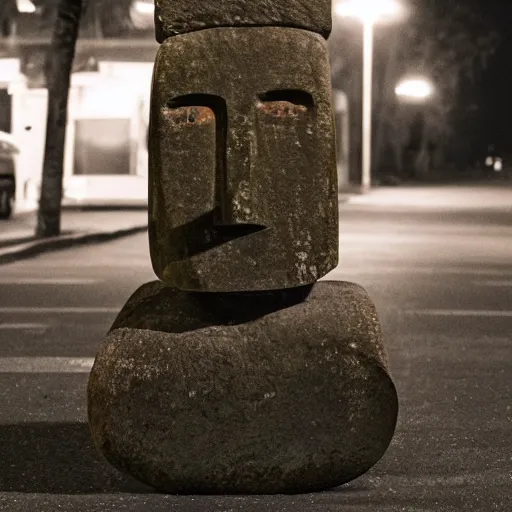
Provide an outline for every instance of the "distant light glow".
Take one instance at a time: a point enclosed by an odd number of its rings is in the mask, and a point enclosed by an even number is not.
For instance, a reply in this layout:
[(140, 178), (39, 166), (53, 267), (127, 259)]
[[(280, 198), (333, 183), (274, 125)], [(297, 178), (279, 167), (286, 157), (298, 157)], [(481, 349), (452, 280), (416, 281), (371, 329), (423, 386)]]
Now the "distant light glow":
[(153, 14), (155, 9), (154, 4), (153, 2), (148, 2), (140, 0), (139, 0), (134, 3), (135, 10), (140, 13), (143, 14)]
[(336, 5), (335, 10), (337, 15), (345, 17), (354, 17), (359, 19), (365, 23), (375, 23), (381, 20), (398, 18), (403, 15), (404, 9), (402, 4), (395, 0), (342, 0)]
[(34, 4), (33, 4), (31, 0), (16, 0), (16, 3), (18, 12), (23, 13), (34, 13), (36, 12), (36, 8)]
[(431, 96), (434, 92), (434, 88), (430, 81), (426, 79), (422, 78), (416, 78), (414, 79), (408, 79), (404, 80), (397, 85), (395, 92), (397, 96), (411, 99), (422, 100), (427, 98)]

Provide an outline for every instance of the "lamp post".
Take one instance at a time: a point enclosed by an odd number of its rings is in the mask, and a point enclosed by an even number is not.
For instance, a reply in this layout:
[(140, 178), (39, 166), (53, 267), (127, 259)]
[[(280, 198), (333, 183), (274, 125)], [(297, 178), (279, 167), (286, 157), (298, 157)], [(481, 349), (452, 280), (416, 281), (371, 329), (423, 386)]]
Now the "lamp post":
[(378, 21), (399, 17), (402, 12), (402, 5), (394, 0), (344, 0), (336, 4), (335, 11), (339, 16), (348, 17), (354, 17), (360, 20), (363, 25), (363, 106), (362, 133), (362, 172), (361, 181), (363, 192), (371, 188), (371, 155), (372, 133), (372, 112), (373, 48), (374, 26)]

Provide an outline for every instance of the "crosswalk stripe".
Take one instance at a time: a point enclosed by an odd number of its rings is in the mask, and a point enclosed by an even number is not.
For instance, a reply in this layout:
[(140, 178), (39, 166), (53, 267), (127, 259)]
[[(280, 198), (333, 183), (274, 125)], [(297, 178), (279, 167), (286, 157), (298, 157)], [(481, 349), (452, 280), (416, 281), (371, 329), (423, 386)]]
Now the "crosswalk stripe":
[(399, 266), (394, 267), (390, 266), (384, 267), (375, 265), (375, 268), (353, 267), (351, 268), (342, 265), (332, 271), (330, 275), (354, 275), (377, 276), (381, 276), (393, 274), (406, 274), (427, 275), (430, 277), (437, 275), (459, 275), (476, 276), (499, 277), (503, 277), (507, 278), (512, 277), (512, 271), (488, 269), (483, 268), (481, 269), (476, 268), (472, 269), (456, 268), (447, 267), (443, 268), (430, 268)]
[(54, 277), (40, 278), (12, 276), (8, 278), (0, 278), (0, 285), (88, 285), (95, 284), (99, 282), (97, 279), (87, 278), (67, 278), (63, 277), (59, 278)]
[(416, 315), (439, 316), (468, 317), (494, 317), (498, 318), (503, 317), (512, 317), (512, 311), (508, 310), (455, 310), (423, 309), (419, 309), (415, 310), (406, 310), (405, 314)]
[(34, 323), (0, 323), (0, 330), (16, 330), (45, 329), (49, 328), (47, 324)]
[(123, 305), (116, 307), (0, 307), (0, 314), (106, 314), (119, 313)]
[(89, 373), (94, 363), (94, 358), (49, 357), (4, 357), (0, 359), (0, 373)]
[(495, 287), (512, 287), (512, 280), (505, 280), (493, 281), (487, 280), (489, 281), (475, 281), (475, 285), (476, 284), (480, 286)]

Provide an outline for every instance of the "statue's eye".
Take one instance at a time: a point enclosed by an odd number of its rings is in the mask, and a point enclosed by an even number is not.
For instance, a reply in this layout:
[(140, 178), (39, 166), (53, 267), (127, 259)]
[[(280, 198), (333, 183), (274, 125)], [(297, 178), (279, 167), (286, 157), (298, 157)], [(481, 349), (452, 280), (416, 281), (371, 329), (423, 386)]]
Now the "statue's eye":
[(211, 108), (203, 106), (182, 106), (174, 107), (172, 103), (165, 106), (164, 114), (174, 125), (183, 125), (203, 124), (213, 122), (215, 122), (215, 114)]
[(299, 119), (306, 116), (314, 104), (312, 96), (307, 92), (296, 90), (277, 90), (268, 92), (259, 96), (257, 106), (258, 110), (265, 114), (269, 115), (275, 118), (290, 119)]
[(307, 114), (307, 108), (303, 105), (299, 105), (286, 101), (273, 101), (269, 102), (263, 102), (258, 105), (258, 109), (263, 112), (269, 115), (279, 118), (299, 118), (299, 117)]

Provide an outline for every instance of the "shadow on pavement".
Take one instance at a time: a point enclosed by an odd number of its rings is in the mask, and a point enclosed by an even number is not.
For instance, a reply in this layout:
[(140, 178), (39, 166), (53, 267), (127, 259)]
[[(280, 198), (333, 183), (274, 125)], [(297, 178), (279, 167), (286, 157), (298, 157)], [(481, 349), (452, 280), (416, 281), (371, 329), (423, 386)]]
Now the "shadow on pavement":
[(87, 423), (64, 423), (60, 424), (44, 423), (29, 423), (18, 425), (0, 425), (0, 492), (42, 493), (55, 494), (125, 493), (154, 493), (153, 489), (142, 484), (133, 479), (118, 472), (107, 463), (96, 450), (92, 442)]
[[(35, 242), (41, 239), (33, 235), (31, 236), (25, 236), (15, 237), (3, 239), (0, 238), (0, 249), (14, 246), (27, 243)], [(73, 234), (73, 231), (69, 230), (61, 230), (61, 236), (64, 236)]]
[[(94, 494), (159, 494), (151, 488), (113, 469), (98, 453), (92, 443), (87, 424), (83, 423), (29, 423), (18, 425), (0, 425), (0, 492), (73, 495)], [(347, 495), (365, 493), (369, 490), (359, 483), (331, 490), (326, 496), (340, 493)]]

